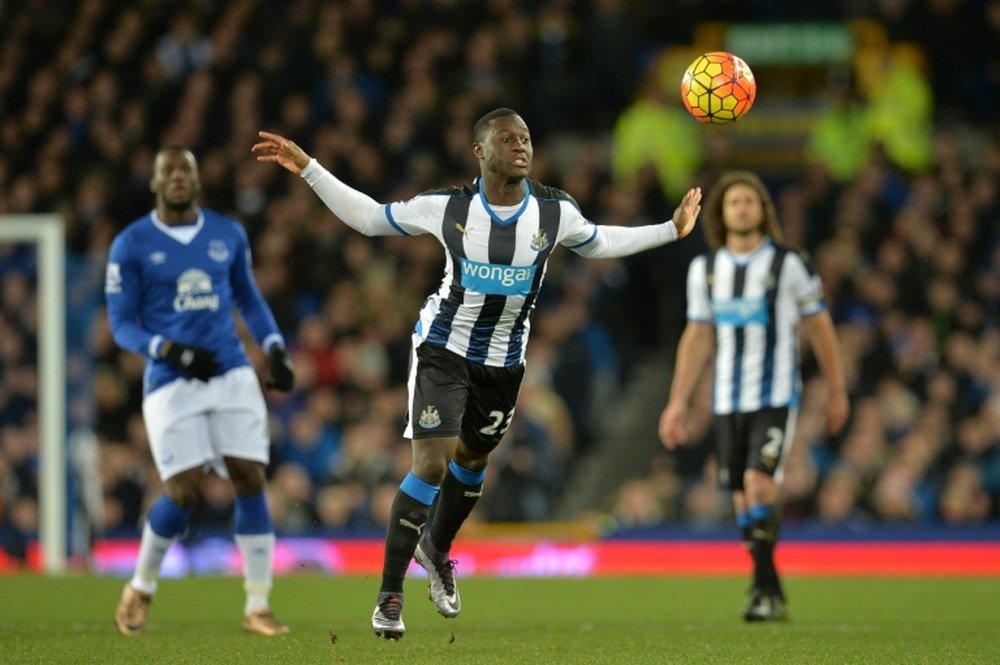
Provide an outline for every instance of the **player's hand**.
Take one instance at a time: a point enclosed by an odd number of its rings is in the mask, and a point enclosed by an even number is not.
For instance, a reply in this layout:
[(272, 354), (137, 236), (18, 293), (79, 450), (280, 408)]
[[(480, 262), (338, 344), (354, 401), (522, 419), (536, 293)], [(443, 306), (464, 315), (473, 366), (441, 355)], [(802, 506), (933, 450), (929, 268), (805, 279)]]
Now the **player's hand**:
[(252, 152), (257, 154), (257, 162), (271, 162), (279, 164), (294, 174), (299, 174), (310, 162), (311, 157), (293, 141), (276, 134), (260, 130), (258, 134), (262, 140), (252, 146)]
[(182, 370), (188, 376), (206, 382), (217, 374), (220, 367), (211, 352), (203, 349), (174, 342), (169, 342), (164, 355), (167, 360)]
[(683, 238), (690, 233), (693, 229), (701, 209), (701, 203), (702, 193), (700, 187), (694, 187), (688, 191), (675, 211), (673, 221), (677, 229), (678, 235), (678, 239)]
[(662, 443), (667, 449), (672, 450), (681, 445), (685, 445), (688, 441), (688, 436), (684, 425), (687, 415), (687, 408), (675, 403), (668, 403), (661, 414), (658, 432)]
[(283, 392), (289, 392), (293, 390), (295, 381), (294, 370), (287, 353), (286, 349), (274, 345), (269, 354), (269, 363), (270, 377), (265, 384), (267, 388), (277, 390)]
[(850, 411), (850, 406), (848, 397), (846, 391), (842, 390), (837, 390), (831, 392), (827, 402), (826, 409), (827, 426), (830, 433), (834, 435), (839, 434), (847, 422)]

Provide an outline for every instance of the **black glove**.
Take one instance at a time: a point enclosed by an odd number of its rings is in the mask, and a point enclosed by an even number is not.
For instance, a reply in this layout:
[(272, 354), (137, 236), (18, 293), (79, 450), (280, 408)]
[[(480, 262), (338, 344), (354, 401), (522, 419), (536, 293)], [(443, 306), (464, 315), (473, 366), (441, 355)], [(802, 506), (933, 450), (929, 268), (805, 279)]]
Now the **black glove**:
[(187, 376), (206, 382), (214, 376), (220, 368), (212, 353), (206, 350), (173, 342), (171, 342), (165, 354), (165, 358), (170, 362), (181, 369)]
[(265, 384), (267, 388), (277, 390), (283, 392), (289, 392), (293, 390), (295, 382), (294, 370), (287, 353), (286, 349), (276, 346), (274, 346), (270, 352), (269, 357), (270, 379)]

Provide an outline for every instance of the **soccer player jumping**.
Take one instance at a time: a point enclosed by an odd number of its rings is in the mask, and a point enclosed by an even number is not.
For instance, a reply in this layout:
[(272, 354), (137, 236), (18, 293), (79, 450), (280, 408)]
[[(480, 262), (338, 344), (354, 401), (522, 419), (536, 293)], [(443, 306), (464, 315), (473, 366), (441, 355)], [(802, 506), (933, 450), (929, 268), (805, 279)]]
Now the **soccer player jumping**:
[(482, 174), (469, 184), (424, 193), (408, 201), (381, 204), (337, 179), (293, 142), (274, 133), (260, 132), (261, 141), (252, 147), (260, 162), (274, 162), (303, 178), (338, 219), (367, 236), (433, 234), (445, 250), (446, 268), (440, 288), (426, 299), (412, 335), (408, 412), (404, 435), (412, 441), (413, 463), (395, 498), (387, 530), (382, 581), (371, 622), (375, 635), (395, 640), (403, 637), (403, 579), (412, 557), (427, 571), (431, 598), (441, 615), (455, 618), (462, 609), (449, 550), (458, 531), (481, 495), (489, 456), (511, 423), (523, 375), (530, 313), (535, 304), (550, 253), (560, 244), (589, 259), (625, 256), (682, 238), (692, 231), (700, 208), (701, 192), (697, 187), (687, 192), (670, 222), (636, 227), (598, 226), (587, 220), (569, 194), (529, 178), (534, 150), (526, 122), (512, 109), (500, 108), (483, 115), (474, 126), (472, 150)]
[(143, 414), (153, 459), (166, 490), (151, 507), (144, 525), (135, 573), (124, 588), (114, 618), (122, 635), (135, 635), (143, 631), (164, 556), (172, 542), (184, 531), (199, 495), (200, 480), (210, 469), (230, 480), (235, 491), (235, 539), (243, 557), (246, 597), (243, 628), (248, 632), (276, 636), (289, 631), (268, 609), (275, 538), (263, 489), (270, 448), (265, 401), (257, 377), (238, 335), (232, 312), (235, 306), (257, 343), (268, 353), (270, 374), (267, 387), (282, 391), (292, 391), (295, 376), (276, 323), (253, 278), (248, 237), (239, 222), (197, 205), (200, 183), (196, 159), (186, 147), (166, 146), (156, 155), (150, 189), (156, 196), (156, 209), (128, 225), (112, 242), (104, 287), (111, 330), (118, 346), (145, 356)]
[(685, 427), (688, 405), (700, 378), (714, 356), (714, 381), (712, 397), (720, 485), (730, 490), (737, 521), (754, 562), (753, 584), (742, 615), (748, 622), (786, 619), (786, 600), (773, 559), (779, 524), (778, 500), (783, 464), (790, 449), (801, 392), (798, 336), (799, 324), (802, 320), (827, 385), (826, 407), (828, 429), (839, 433), (848, 419), (849, 407), (835, 330), (825, 306), (822, 286), (806, 257), (779, 244), (782, 237), (772, 199), (760, 179), (751, 172), (735, 171), (723, 174), (706, 199), (703, 229), (711, 251), (691, 261), (687, 281), (687, 324), (679, 343), (669, 400), (660, 417), (659, 436), (668, 450), (689, 441)]

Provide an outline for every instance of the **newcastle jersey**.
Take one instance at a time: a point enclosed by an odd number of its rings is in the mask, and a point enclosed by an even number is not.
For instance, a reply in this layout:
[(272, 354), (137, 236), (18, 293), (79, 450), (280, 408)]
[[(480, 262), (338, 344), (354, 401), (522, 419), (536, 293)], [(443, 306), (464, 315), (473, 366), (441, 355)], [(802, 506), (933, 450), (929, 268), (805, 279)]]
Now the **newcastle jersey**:
[(420, 341), (447, 348), (473, 362), (494, 366), (509, 366), (523, 362), (530, 324), (528, 316), (535, 303), (544, 275), (548, 257), (557, 244), (582, 245), (591, 240), (596, 232), (594, 225), (582, 216), (567, 193), (530, 181), (527, 195), (519, 206), (498, 211), (488, 204), (475, 185), (422, 195), (407, 202), (388, 204), (385, 212), (391, 224), (404, 234), (432, 233), (446, 249), (445, 273), (439, 289), (428, 298), (421, 309), (414, 333)]
[(608, 258), (624, 256), (676, 240), (678, 233), (673, 221), (634, 227), (595, 225), (583, 216), (575, 202), (567, 193), (532, 180), (524, 180), (525, 197), (515, 206), (491, 206), (483, 192), (481, 178), (465, 186), (427, 192), (407, 201), (382, 204), (341, 182), (313, 159), (299, 174), (344, 223), (367, 236), (433, 234), (445, 249), (446, 265), (441, 285), (424, 303), (414, 330), (415, 347), (425, 343), (447, 348), (470, 361), (490, 366), (509, 367), (523, 362), (529, 331), (529, 315), (535, 304), (551, 251), (560, 244), (587, 258)]
[(738, 256), (723, 248), (698, 257), (690, 265), (687, 282), (688, 320), (714, 324), (716, 344), (713, 391), (713, 413), (720, 414), (750, 412), (769, 407), (798, 407), (801, 391), (798, 336), (799, 321), (825, 309), (821, 282), (803, 255), (766, 240), (749, 255)]

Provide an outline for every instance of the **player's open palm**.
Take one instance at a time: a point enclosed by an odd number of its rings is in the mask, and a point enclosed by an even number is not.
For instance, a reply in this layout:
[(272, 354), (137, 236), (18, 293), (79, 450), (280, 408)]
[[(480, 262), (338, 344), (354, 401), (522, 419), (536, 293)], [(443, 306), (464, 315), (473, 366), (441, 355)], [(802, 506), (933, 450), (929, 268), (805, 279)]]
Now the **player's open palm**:
[(280, 135), (260, 130), (258, 134), (262, 140), (252, 146), (252, 152), (256, 153), (258, 162), (271, 162), (279, 164), (294, 174), (299, 174), (308, 164), (311, 157), (293, 141)]
[(674, 213), (673, 220), (678, 232), (678, 238), (682, 238), (689, 234), (693, 229), (701, 209), (701, 202), (702, 194), (700, 186), (689, 189)]
[(685, 428), (686, 410), (673, 405), (668, 404), (661, 414), (659, 425), (659, 434), (661, 441), (666, 448), (672, 450), (678, 446), (686, 444), (688, 439), (687, 432)]

